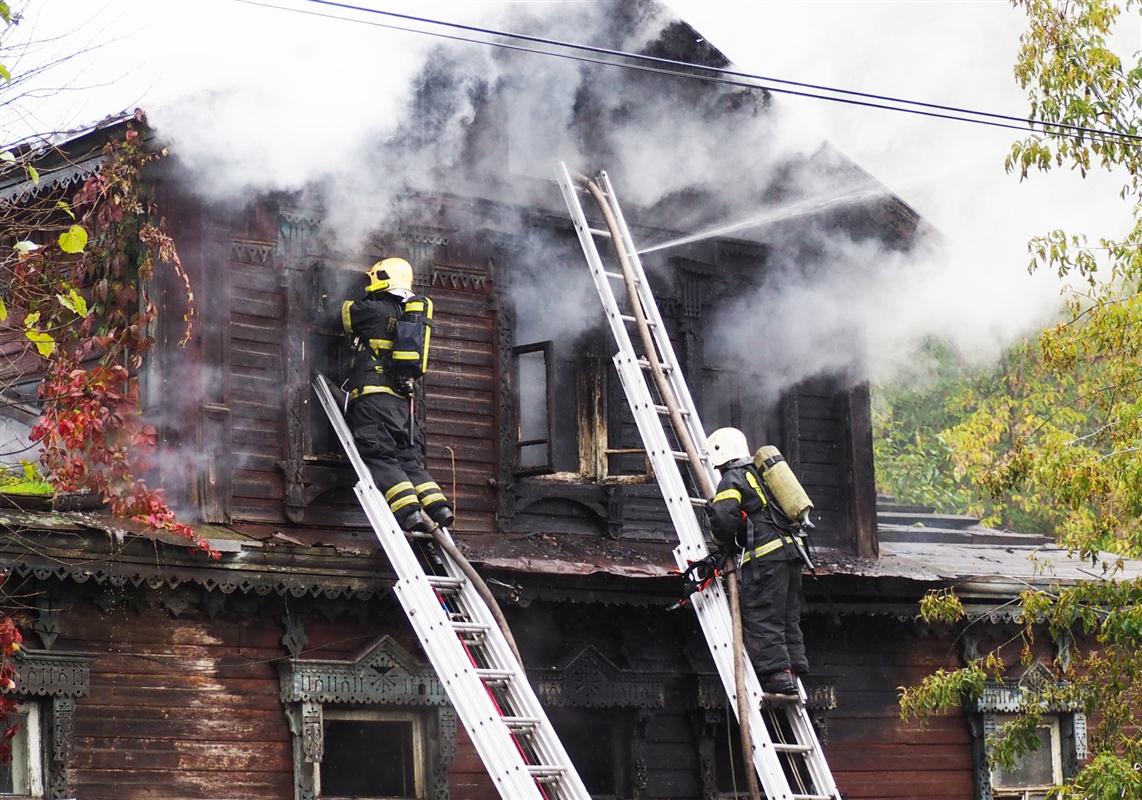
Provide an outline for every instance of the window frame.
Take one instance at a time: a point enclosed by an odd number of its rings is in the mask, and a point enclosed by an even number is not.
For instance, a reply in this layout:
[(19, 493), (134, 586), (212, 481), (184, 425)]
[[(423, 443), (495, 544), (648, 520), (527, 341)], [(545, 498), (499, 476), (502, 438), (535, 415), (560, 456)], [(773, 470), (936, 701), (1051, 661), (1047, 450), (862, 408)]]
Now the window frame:
[[(553, 339), (513, 346), (511, 350), (514, 407), (516, 412), (516, 419), (514, 443), (513, 473), (518, 477), (549, 474), (555, 470), (555, 432), (554, 428), (555, 406), (554, 386), (556, 378), (555, 373), (554, 344)], [(544, 366), (545, 426), (545, 438), (523, 440), (520, 422), (522, 415), (522, 400), (520, 392), (520, 356), (541, 352)], [(521, 465), (523, 448), (546, 444), (546, 457), (543, 463), (526, 467)]]
[(13, 785), (15, 785), (15, 770), (17, 763), (17, 742), (23, 741), (24, 755), (22, 766), (26, 771), (27, 792), (0, 793), (0, 797), (9, 800), (41, 800), (45, 797), (44, 782), (44, 742), (41, 705), (37, 701), (20, 701), (15, 714), (22, 717), (17, 734), (12, 741), (12, 751)]
[[(365, 708), (343, 708), (326, 706), (322, 712), (322, 727), (331, 721), (387, 722), (410, 722), (412, 733), (412, 744), (414, 791), (413, 796), (383, 795), (365, 797), (356, 795), (351, 800), (423, 800), (427, 799), (428, 768), (427, 761), (428, 757), (424, 715), (415, 711), (405, 710)], [(319, 800), (350, 800), (339, 796), (322, 794), (321, 777), (322, 761), (312, 764), (313, 770), (312, 777), (315, 797)]]
[[(1043, 715), (1038, 728), (1046, 728), (1050, 733), (1050, 748), (1051, 770), (1053, 783), (1048, 785), (1000, 787), (997, 782), (999, 770), (989, 767), (989, 778), (992, 788), (992, 797), (996, 800), (1030, 800), (1035, 796), (1045, 795), (1052, 789), (1062, 784), (1064, 779), (1062, 744), (1062, 722), (1060, 713), (1049, 713)], [(1018, 714), (996, 713), (995, 718), (997, 727), (1018, 718)]]

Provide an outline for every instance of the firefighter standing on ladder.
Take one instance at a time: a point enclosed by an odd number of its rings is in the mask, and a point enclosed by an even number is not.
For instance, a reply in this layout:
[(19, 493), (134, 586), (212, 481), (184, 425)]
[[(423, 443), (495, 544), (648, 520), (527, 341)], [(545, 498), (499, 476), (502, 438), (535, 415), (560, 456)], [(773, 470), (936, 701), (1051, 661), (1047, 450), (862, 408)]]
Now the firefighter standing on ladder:
[(354, 348), (352, 370), (346, 386), (348, 394), (347, 422), (358, 449), (401, 528), (407, 531), (426, 531), (431, 528), (421, 509), (437, 524), (449, 528), (455, 519), (445, 494), (424, 467), (422, 450), (415, 439), (413, 409), (415, 382), (426, 372), (432, 320), (432, 300), (412, 292), (413, 272), (410, 264), (402, 258), (385, 258), (364, 272), (367, 282), (363, 297), (345, 301), (341, 307), (341, 323)]
[(738, 567), (741, 586), (741, 614), (746, 648), (764, 692), (782, 694), (796, 693), (795, 675), (803, 678), (809, 671), (800, 624), (801, 582), (804, 550), (797, 539), (798, 532), (770, 495), (760, 473), (752, 462), (745, 435), (735, 428), (721, 428), (708, 436), (707, 448), (712, 464), (723, 473), (710, 507), (712, 533), (723, 547), (741, 552)]

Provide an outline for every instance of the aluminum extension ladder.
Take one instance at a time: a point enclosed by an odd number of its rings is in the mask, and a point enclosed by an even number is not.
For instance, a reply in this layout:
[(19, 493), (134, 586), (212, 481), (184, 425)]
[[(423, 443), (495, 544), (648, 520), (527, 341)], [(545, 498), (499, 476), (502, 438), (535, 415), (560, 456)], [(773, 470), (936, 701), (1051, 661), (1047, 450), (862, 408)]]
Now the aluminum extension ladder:
[[(610, 182), (605, 172), (601, 172), (596, 183), (611, 216), (607, 231), (589, 226), (579, 197), (588, 190), (582, 176), (573, 176), (562, 162), (558, 171), (559, 183), (619, 351), (612, 357), (680, 543), (673, 552), (680, 570), (708, 555), (708, 549), (697, 512), (710, 498), (693, 496), (682, 473), (690, 471), (687, 445), (698, 453), (708, 486), (716, 487), (720, 476), (704, 453), (705, 433)], [(806, 694), (799, 680), (796, 696), (764, 695), (748, 657), (744, 663), (753, 751), (753, 762), (768, 800), (839, 800), (840, 796), (806, 709)], [(728, 600), (720, 581), (690, 597), (730, 703), (737, 714), (731, 615)], [(596, 237), (614, 240), (614, 246), (622, 248), (628, 258), (617, 270), (607, 270), (595, 241)], [(657, 352), (637, 352), (642, 337), (632, 337), (628, 327), (638, 324), (638, 303)], [(652, 359), (657, 361), (671, 396), (667, 399), (643, 373), (652, 369)], [(626, 284), (632, 280), (635, 294), (622, 309), (610, 282)], [(669, 434), (664, 420), (673, 404), (681, 414), (681, 429)], [(689, 475), (691, 484), (700, 487), (704, 482), (695, 475)]]
[(444, 575), (427, 574), (405, 532), (400, 529), (356, 447), (328, 380), (319, 375), (314, 382), (315, 391), (358, 477), (355, 492), (398, 578), (393, 590), (503, 800), (590, 800), (588, 793), (489, 608), (461, 570), (445, 552), (437, 553)]

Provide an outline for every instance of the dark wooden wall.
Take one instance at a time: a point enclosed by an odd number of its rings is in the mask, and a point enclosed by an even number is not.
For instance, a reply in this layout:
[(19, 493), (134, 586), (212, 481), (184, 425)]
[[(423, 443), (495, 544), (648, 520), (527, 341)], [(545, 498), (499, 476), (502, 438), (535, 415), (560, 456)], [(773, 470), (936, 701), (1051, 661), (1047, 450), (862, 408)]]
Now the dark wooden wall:
[[(292, 742), (279, 694), (277, 662), (287, 657), (281, 620), (286, 601), (278, 597), (224, 596), (195, 589), (159, 590), (44, 584), (62, 608), (53, 652), (85, 653), (90, 659), (91, 693), (77, 701), (71, 781), (76, 795), (87, 800), (189, 800), (193, 798), (287, 798), (292, 796)], [(843, 794), (851, 800), (920, 797), (967, 800), (973, 796), (972, 741), (966, 720), (959, 714), (921, 724), (900, 721), (896, 687), (914, 683), (936, 668), (957, 666), (956, 643), (948, 636), (888, 616), (846, 615), (838, 623), (824, 613), (809, 613), (805, 625), (814, 685), (832, 685), (838, 706), (827, 715), (826, 753)], [(586, 648), (619, 668), (618, 680), (651, 678), (662, 687), (662, 705), (643, 711), (622, 707), (624, 698), (606, 699), (606, 680), (585, 688), (574, 683), (575, 702), (592, 721), (620, 717), (638, 726), (636, 750), (647, 770), (642, 800), (690, 800), (701, 796), (701, 754), (696, 719), (694, 670), (705, 658), (692, 617), (652, 608), (627, 607), (619, 615), (613, 605), (538, 602), (507, 611), (533, 676), (546, 674)], [(305, 658), (350, 658), (381, 634), (389, 634), (411, 653), (420, 653), (392, 599), (362, 603), (289, 599), (290, 612), (305, 623)], [(494, 788), (461, 728), (450, 783), (455, 800), (494, 800)]]

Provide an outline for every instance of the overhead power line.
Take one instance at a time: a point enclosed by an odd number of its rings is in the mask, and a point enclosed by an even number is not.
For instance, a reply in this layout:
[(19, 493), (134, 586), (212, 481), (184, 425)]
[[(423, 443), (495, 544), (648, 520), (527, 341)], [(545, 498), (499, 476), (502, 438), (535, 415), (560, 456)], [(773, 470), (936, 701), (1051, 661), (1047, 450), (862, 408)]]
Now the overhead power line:
[[(775, 78), (676, 60), (476, 26), (328, 0), (305, 0), (316, 5), (485, 35), (648, 63), (627, 63), (571, 53), (525, 46), (395, 24), (300, 9), (257, 0), (235, 0), (243, 4), (430, 36), (447, 40), (464, 42), (600, 65), (683, 78), (863, 107), (1033, 133), (1068, 132), (1135, 143), (1142, 141), (1142, 135), (1109, 129), (1100, 129), (969, 109)], [(702, 70), (705, 74), (680, 70)], [(1036, 129), (1036, 125), (1058, 131)], [(837, 96), (817, 92), (831, 92)]]

